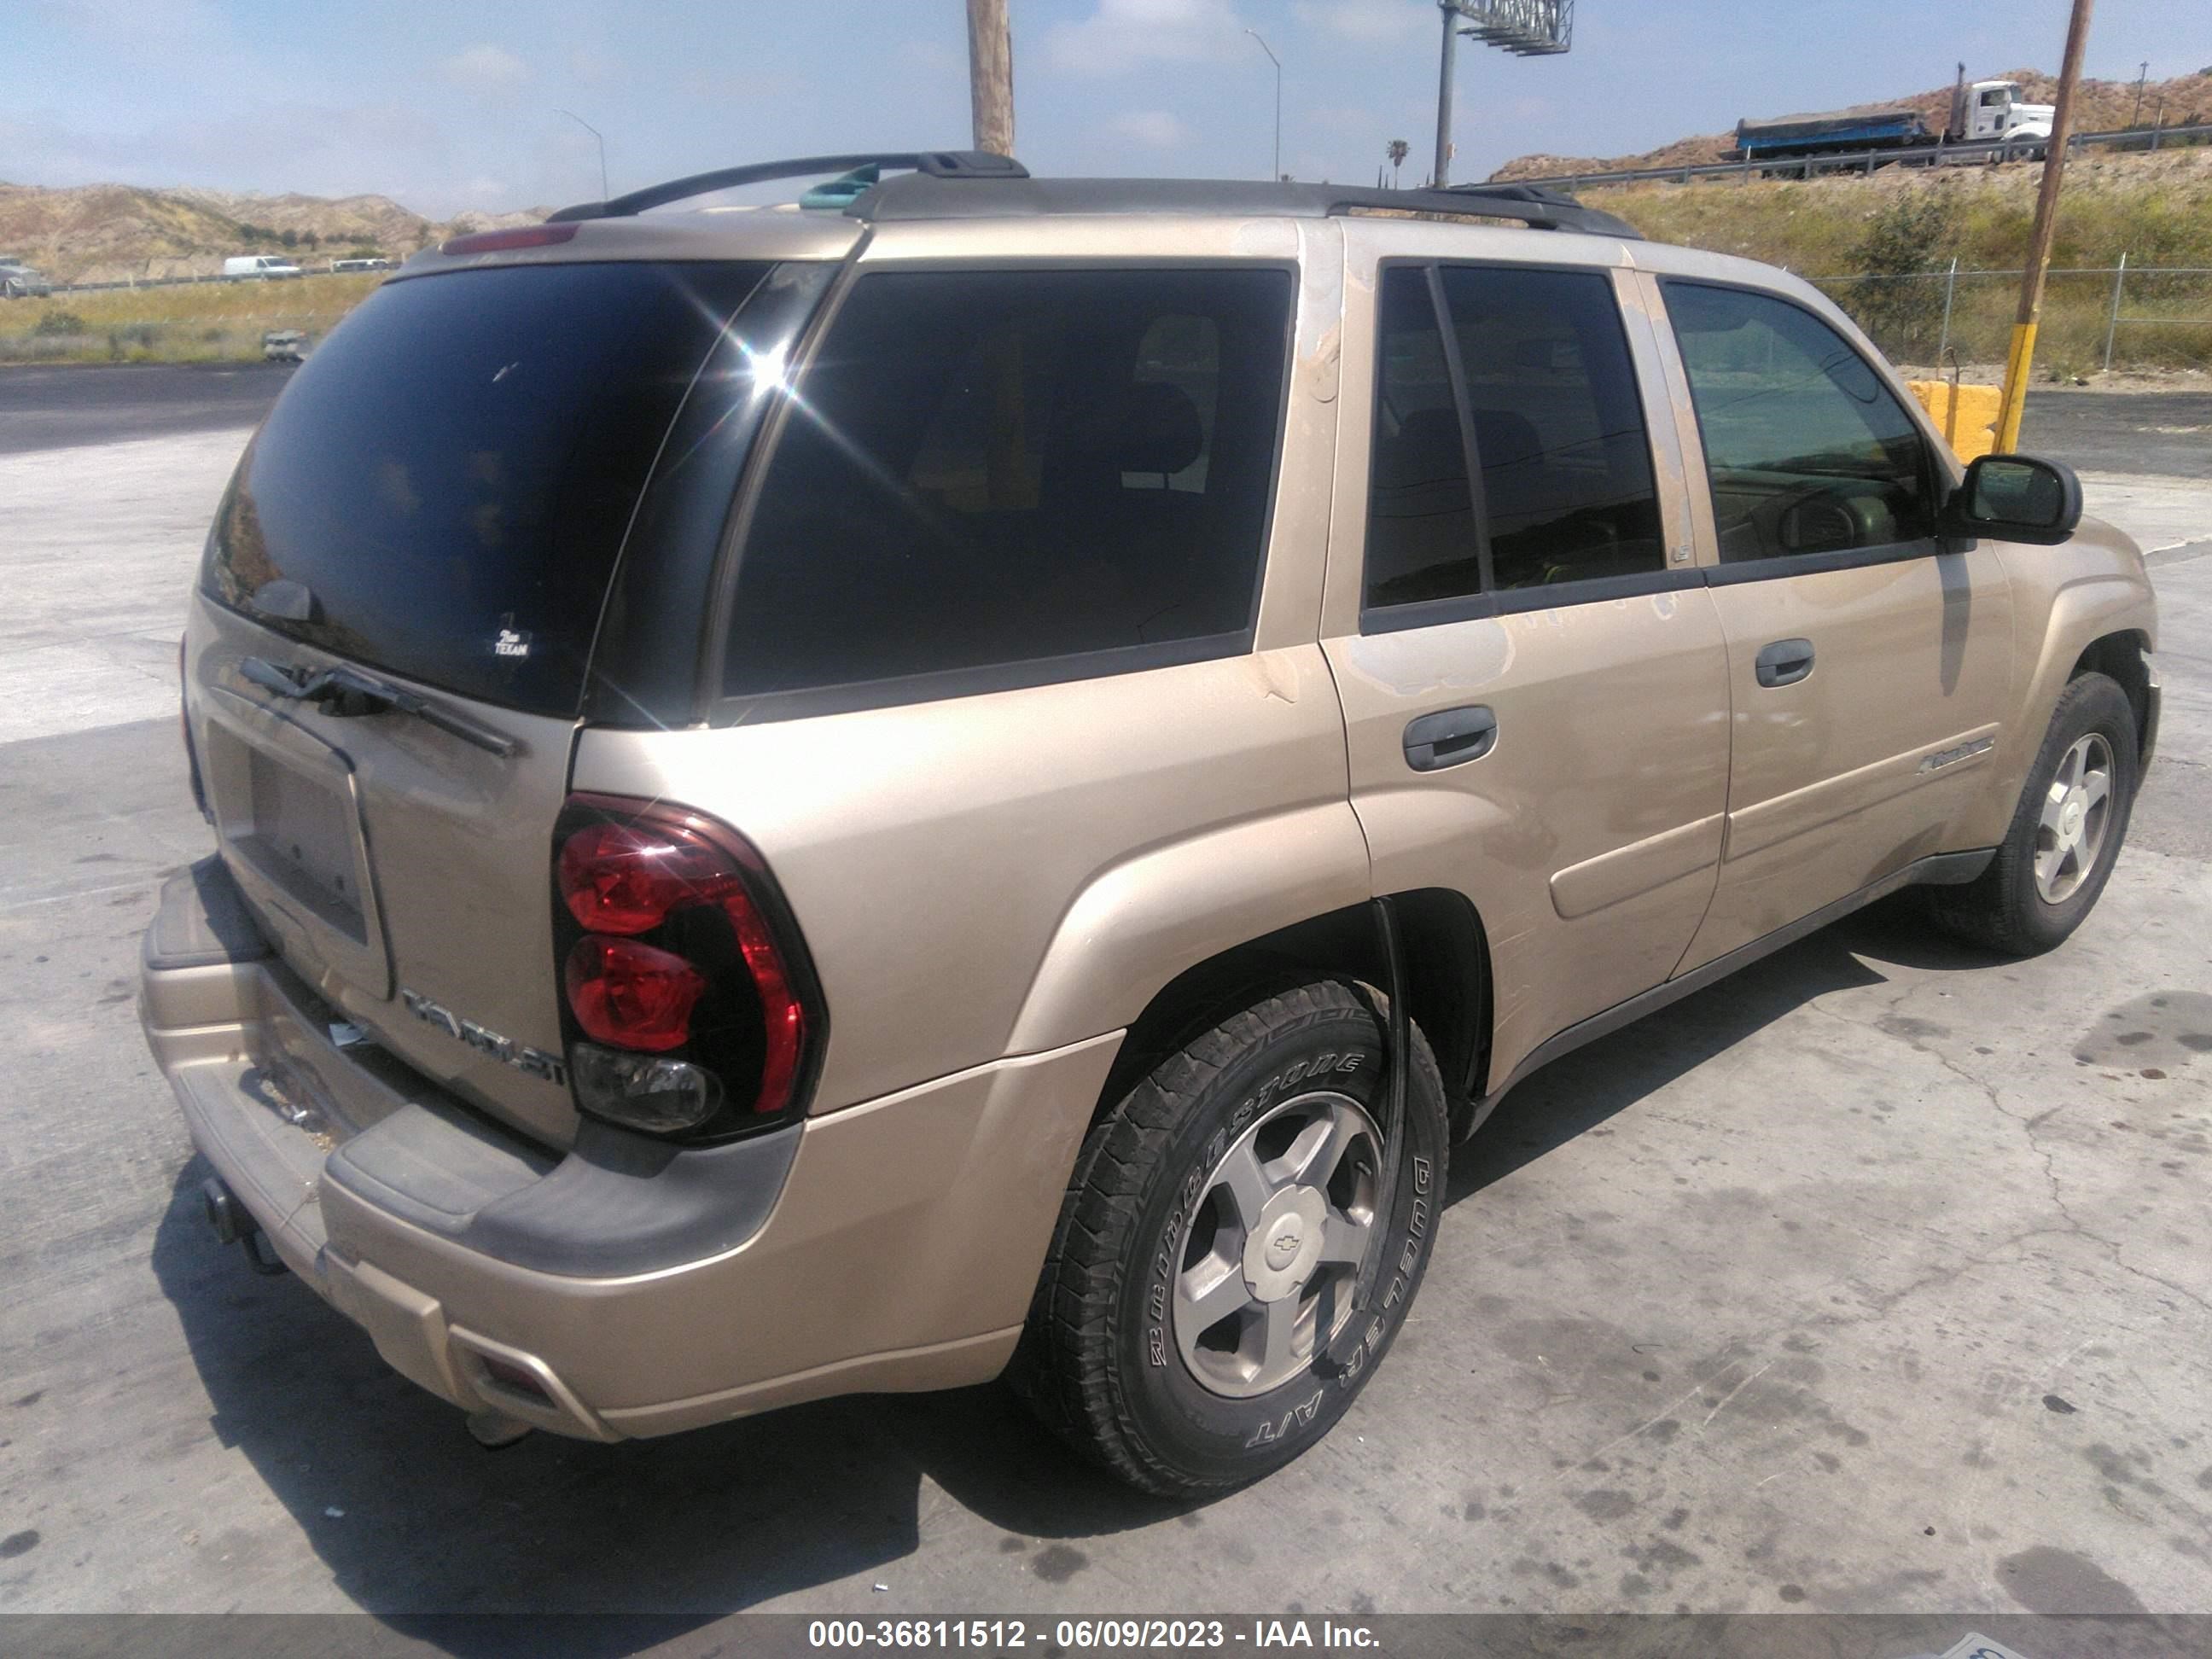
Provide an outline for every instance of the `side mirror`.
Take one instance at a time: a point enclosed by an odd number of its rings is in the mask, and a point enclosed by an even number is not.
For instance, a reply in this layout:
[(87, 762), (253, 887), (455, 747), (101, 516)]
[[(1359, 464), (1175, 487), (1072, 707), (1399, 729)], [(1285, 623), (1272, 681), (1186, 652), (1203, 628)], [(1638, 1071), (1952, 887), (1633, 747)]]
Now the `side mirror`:
[(2082, 492), (2074, 470), (2060, 462), (2019, 454), (1986, 455), (1972, 461), (1946, 508), (1950, 529), (1957, 534), (2045, 545), (2060, 544), (2070, 538), (2082, 514)]

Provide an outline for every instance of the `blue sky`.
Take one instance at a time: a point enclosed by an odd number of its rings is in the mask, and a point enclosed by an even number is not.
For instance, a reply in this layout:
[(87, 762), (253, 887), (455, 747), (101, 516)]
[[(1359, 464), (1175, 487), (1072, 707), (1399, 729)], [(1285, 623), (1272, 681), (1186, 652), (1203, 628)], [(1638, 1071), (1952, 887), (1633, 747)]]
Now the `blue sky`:
[[(558, 111), (573, 110), (604, 133), (614, 190), (745, 159), (852, 149), (965, 146), (969, 128), (962, 0), (912, 0), (867, 8), (766, 0), (514, 0), (498, 5), (355, 0), (0, 0), (0, 180), (54, 185), (106, 181), (325, 194), (380, 191), (427, 213), (556, 204), (598, 195), (598, 155), (589, 136)], [(1389, 138), (1410, 142), (1409, 182), (1432, 149), (1437, 21), (1432, 0), (1013, 0), (1018, 153), (1035, 172), (1265, 177), (1269, 165), (1274, 72), (1244, 29), (1258, 28), (1283, 61), (1284, 167), (1299, 177), (1370, 181)], [(1581, 0), (1571, 55), (1522, 60), (1467, 43), (1461, 53), (1455, 178), (1477, 178), (1520, 152), (1613, 155), (1760, 116), (1882, 98), (1947, 82), (1960, 58), (1975, 75), (2058, 62), (2066, 0)], [(2131, 80), (2146, 58), (2155, 79), (2212, 67), (2212, 6), (2203, 0), (2099, 0), (2087, 64), (2089, 75)]]

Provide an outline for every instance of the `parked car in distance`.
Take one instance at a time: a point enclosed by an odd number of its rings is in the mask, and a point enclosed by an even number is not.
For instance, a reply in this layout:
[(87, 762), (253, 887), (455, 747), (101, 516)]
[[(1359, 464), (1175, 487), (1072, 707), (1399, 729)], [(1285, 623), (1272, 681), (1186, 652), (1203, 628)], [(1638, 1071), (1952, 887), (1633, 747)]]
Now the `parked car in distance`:
[(303, 274), (301, 268), (287, 258), (269, 255), (230, 256), (225, 259), (222, 275), (228, 280), (278, 279), (301, 277)]
[(262, 337), (262, 347), (264, 359), (272, 362), (300, 362), (304, 361), (308, 349), (308, 337), (299, 330), (278, 330), (265, 331)]
[(1327, 1434), (1391, 1352), (1444, 1220), (1448, 1157), (1532, 1070), (1904, 888), (1928, 925), (2001, 957), (2057, 948), (2089, 914), (2115, 865), (2159, 721), (2155, 600), (2136, 545), (2089, 518), (2064, 465), (2002, 454), (1961, 468), (1919, 404), (1838, 307), (1800, 278), (1749, 260), (1644, 241), (1624, 222), (1528, 186), (1429, 191), (1197, 180), (1036, 179), (1003, 156), (897, 155), (786, 212), (643, 212), (735, 183), (819, 175), (819, 161), (730, 169), (443, 244), (370, 293), (289, 380), (222, 497), (189, 604), (180, 669), (189, 774), (217, 850), (168, 882), (143, 946), (141, 1006), (149, 1042), (206, 1163), (216, 1234), (294, 1272), (493, 1443), (537, 1427), (601, 1442), (665, 1434), (839, 1393), (951, 1389), (1004, 1375), (1068, 1443), (1139, 1488), (1202, 1494), (1264, 1476)]
[(0, 298), (10, 299), (47, 296), (52, 293), (52, 284), (46, 277), (28, 264), (12, 256), (0, 255)]
[(330, 262), (329, 269), (333, 273), (355, 273), (387, 270), (396, 268), (396, 262), (386, 257), (336, 258)]

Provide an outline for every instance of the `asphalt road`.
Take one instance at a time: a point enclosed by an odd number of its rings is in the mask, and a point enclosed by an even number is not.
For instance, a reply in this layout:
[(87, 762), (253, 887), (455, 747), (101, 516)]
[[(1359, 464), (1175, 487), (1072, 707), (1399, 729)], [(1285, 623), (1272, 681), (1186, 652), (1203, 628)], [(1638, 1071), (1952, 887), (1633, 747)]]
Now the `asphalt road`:
[(169, 365), (120, 364), (93, 366), (13, 366), (0, 368), (0, 455), (134, 439), (252, 427), (259, 422), (284, 386), (290, 365)]
[[(1196, 1507), (1139, 1498), (1071, 1462), (1000, 1389), (832, 1401), (666, 1441), (599, 1447), (539, 1436), (493, 1455), (466, 1440), (456, 1413), (386, 1370), (363, 1336), (295, 1281), (253, 1278), (200, 1218), (200, 1165), (140, 1039), (133, 1002), (137, 942), (160, 881), (210, 845), (187, 796), (173, 719), (176, 603), (241, 434), (235, 428), (0, 460), (0, 1611), (363, 1611), (459, 1654), (489, 1650), (491, 1633), (424, 1633), (409, 1615), (518, 1609), (675, 1613), (709, 1644), (727, 1612), (750, 1607), (866, 1613), (1071, 1610), (1905, 1611), (1956, 1619), (1916, 1645), (1939, 1653), (1984, 1614), (2212, 1611), (2212, 881), (2201, 838), (2212, 705), (2212, 560), (2178, 544), (2154, 567), (2165, 611), (2166, 735), (2123, 861), (2094, 917), (2063, 950), (2028, 962), (1994, 961), (1929, 938), (1904, 904), (1868, 912), (1547, 1070), (1515, 1095), (1454, 1165), (1427, 1285), (1389, 1363), (1335, 1434), (1260, 1487)], [(2212, 489), (2164, 483), (2091, 506), (2203, 523)], [(617, 1631), (592, 1638), (599, 1654), (647, 1645)]]
[(2092, 390), (2037, 388), (2031, 392), (2022, 416), (2020, 447), (2022, 452), (2053, 455), (2083, 471), (2096, 470), (2212, 481), (2212, 393), (2101, 392)]

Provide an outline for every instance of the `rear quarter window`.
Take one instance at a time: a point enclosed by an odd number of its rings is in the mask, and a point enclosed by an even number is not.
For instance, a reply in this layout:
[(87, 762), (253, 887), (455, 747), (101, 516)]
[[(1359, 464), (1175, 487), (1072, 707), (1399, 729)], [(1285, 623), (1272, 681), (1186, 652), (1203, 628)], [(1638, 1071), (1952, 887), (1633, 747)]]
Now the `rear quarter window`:
[[(1284, 269), (878, 271), (857, 282), (797, 389), (741, 548), (721, 690), (733, 698), (919, 679), (918, 695), (986, 687), (994, 669), (1059, 662), (1071, 673), (1116, 671), (1243, 650), (1250, 638), (1279, 429), (1295, 279)], [(981, 674), (957, 688), (935, 677)]]

